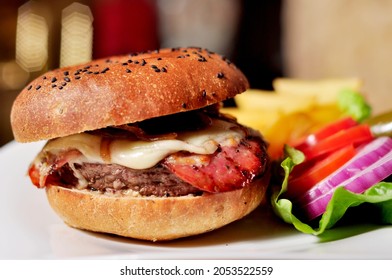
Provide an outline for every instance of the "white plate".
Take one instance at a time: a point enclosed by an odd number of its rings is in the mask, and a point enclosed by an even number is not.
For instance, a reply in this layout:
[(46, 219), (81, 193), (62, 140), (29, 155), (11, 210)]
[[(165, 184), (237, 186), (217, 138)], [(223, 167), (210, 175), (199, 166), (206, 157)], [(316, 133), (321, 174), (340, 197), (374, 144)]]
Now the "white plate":
[(198, 236), (162, 243), (145, 242), (108, 235), (92, 233), (71, 228), (65, 225), (54, 213), (48, 204), (44, 191), (36, 189), (30, 182), (26, 174), (28, 165), (42, 146), (43, 142), (24, 144), (12, 142), (0, 148), (0, 259), (392, 259), (392, 226), (354, 225), (329, 230), (327, 237), (322, 238), (300, 233), (291, 226), (280, 221), (268, 209), (260, 208), (247, 217), (218, 230)]

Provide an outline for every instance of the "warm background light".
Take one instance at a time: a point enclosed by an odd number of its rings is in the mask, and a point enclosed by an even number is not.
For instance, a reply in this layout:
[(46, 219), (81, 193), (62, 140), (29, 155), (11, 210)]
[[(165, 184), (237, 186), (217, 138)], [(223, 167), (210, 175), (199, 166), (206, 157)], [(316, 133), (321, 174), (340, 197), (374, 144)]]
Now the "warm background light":
[(61, 41), (60, 64), (61, 67), (68, 66), (90, 61), (92, 57), (93, 27), (92, 28), (93, 17), (89, 7), (85, 5), (75, 2), (63, 10), (62, 15)]
[(37, 13), (40, 7), (35, 1), (30, 1), (20, 7), (18, 11), (18, 15), (16, 33), (16, 61), (23, 69), (29, 72), (33, 72), (42, 70), (46, 63), (48, 58), (48, 41), (49, 31), (46, 19), (44, 17)]
[(161, 47), (200, 46), (222, 54), (244, 72), (253, 88), (267, 90), (272, 89), (272, 81), (277, 77), (287, 77), (308, 79), (329, 78), (350, 78), (357, 77), (363, 80), (365, 92), (376, 114), (390, 109), (390, 91), (392, 81), (389, 77), (392, 63), (392, 1), (346, 0), (286, 0), (264, 1), (224, 0), (35, 0), (0, 1), (0, 146), (13, 139), (8, 118), (12, 102), (19, 91), (31, 81), (49, 70), (107, 56), (155, 49)]
[(0, 63), (0, 88), (11, 90), (17, 90), (23, 87), (28, 81), (30, 75), (15, 62), (15, 60), (11, 60), (11, 61)]

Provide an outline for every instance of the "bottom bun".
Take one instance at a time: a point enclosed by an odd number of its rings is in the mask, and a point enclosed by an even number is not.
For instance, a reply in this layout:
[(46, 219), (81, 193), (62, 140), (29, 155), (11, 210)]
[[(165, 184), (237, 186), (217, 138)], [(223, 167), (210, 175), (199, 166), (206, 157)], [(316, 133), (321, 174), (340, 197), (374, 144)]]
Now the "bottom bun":
[(54, 211), (71, 227), (97, 232), (109, 233), (132, 238), (155, 241), (168, 240), (200, 234), (214, 230), (244, 217), (260, 205), (264, 198), (269, 180), (269, 176), (265, 176), (255, 181), (247, 187), (229, 192), (210, 194), (206, 193), (200, 196), (168, 197), (130, 197), (126, 196), (116, 197), (88, 191), (83, 191), (55, 186), (46, 187), (46, 191), (49, 202)]

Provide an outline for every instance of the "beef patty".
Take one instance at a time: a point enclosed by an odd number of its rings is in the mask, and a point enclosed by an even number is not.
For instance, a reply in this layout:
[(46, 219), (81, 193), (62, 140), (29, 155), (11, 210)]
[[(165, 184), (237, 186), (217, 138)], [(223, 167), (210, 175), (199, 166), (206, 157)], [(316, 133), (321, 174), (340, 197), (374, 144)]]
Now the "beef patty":
[[(88, 163), (79, 164), (75, 163), (74, 166), (77, 171), (87, 182), (86, 189), (108, 193), (115, 193), (124, 190), (130, 189), (137, 192), (143, 196), (171, 197), (182, 196), (190, 194), (199, 195), (203, 192), (179, 178), (164, 166), (160, 164), (148, 169), (140, 170), (132, 169), (116, 164), (110, 164)], [(73, 187), (77, 184), (78, 180), (75, 176), (73, 171), (68, 164), (66, 164), (57, 171), (58, 176), (54, 176), (59, 180), (56, 183), (69, 188)]]

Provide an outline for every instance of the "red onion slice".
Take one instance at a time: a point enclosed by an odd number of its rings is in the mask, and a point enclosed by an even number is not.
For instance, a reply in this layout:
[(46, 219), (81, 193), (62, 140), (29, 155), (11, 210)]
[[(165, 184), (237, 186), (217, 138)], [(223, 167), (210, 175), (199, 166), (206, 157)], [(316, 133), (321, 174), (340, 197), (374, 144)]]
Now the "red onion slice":
[(298, 200), (298, 205), (300, 205), (306, 217), (310, 220), (322, 215), (325, 211), (328, 203), (332, 196), (335, 188), (343, 185), (346, 189), (355, 193), (362, 193), (370, 187), (386, 178), (392, 174), (392, 139), (388, 137), (380, 137), (361, 148), (357, 155), (336, 171), (313, 187)]

